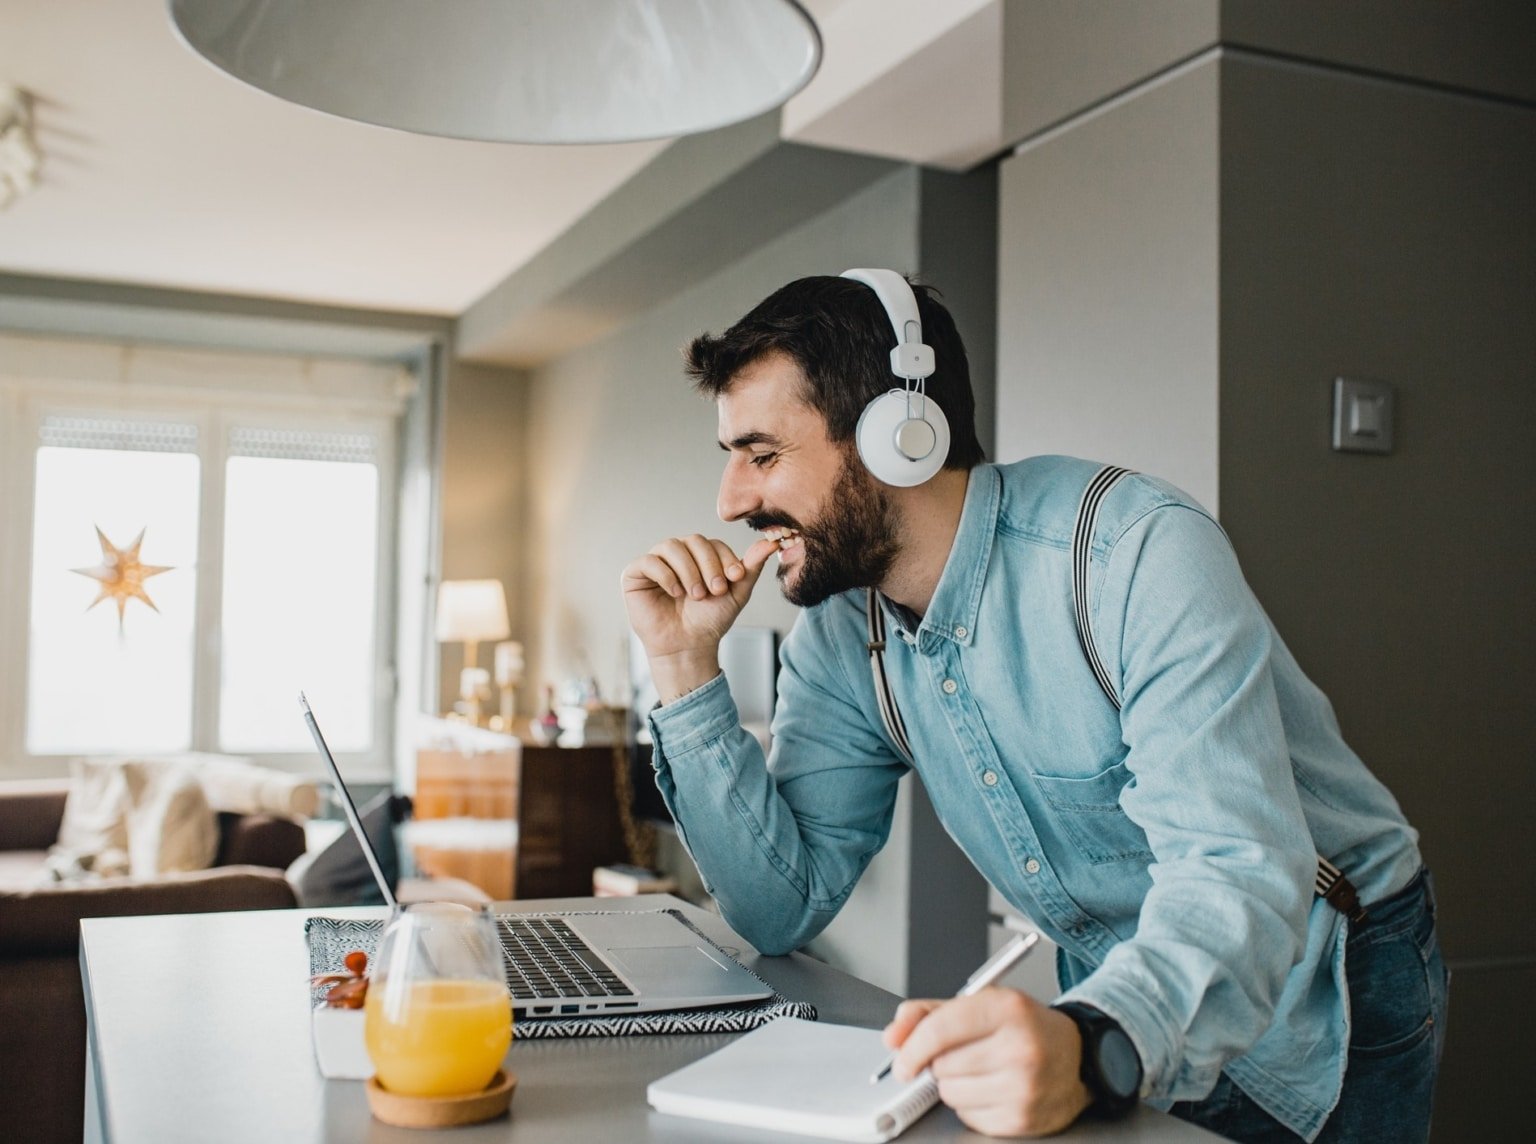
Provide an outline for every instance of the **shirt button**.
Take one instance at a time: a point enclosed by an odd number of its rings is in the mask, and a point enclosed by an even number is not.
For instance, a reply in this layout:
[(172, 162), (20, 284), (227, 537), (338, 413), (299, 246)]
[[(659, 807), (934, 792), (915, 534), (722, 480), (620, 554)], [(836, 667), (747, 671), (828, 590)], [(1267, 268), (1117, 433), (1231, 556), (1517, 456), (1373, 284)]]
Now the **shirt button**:
[(983, 773), (982, 779), (983, 783), (989, 787), (995, 786), (998, 781), (998, 775), (993, 770), (989, 770)]
[(958, 689), (957, 683), (952, 679), (947, 679), (942, 682), (942, 690), (947, 694), (952, 695), (956, 693)]
[(968, 634), (968, 629), (964, 626), (957, 626), (954, 630), (954, 636), (959, 639), (965, 639)]
[(1025, 868), (1026, 872), (1032, 875), (1038, 873), (1040, 869), (1040, 864), (1036, 859), (1030, 858), (1025, 864)]

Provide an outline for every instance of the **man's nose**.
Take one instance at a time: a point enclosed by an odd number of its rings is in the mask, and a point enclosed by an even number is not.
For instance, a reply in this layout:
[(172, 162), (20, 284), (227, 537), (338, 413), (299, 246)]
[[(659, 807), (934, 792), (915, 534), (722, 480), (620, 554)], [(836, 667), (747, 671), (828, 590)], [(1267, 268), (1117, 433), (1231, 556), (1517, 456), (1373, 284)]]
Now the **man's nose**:
[(722, 521), (733, 522), (751, 514), (760, 506), (760, 500), (755, 492), (747, 466), (735, 458), (727, 462), (721, 480), (717, 500), (717, 513)]

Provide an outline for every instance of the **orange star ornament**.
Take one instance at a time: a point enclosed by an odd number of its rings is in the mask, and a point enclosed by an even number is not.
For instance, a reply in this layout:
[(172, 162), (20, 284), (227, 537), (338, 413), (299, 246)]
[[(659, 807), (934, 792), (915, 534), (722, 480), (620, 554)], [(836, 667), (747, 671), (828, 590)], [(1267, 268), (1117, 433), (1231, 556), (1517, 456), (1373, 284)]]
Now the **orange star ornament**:
[(120, 549), (109, 540), (98, 526), (96, 530), (103, 556), (102, 564), (91, 568), (79, 568), (70, 570), (101, 582), (100, 592), (87, 610), (106, 599), (113, 599), (116, 603), (121, 627), (127, 602), (131, 598), (137, 598), (158, 612), (158, 609), (144, 589), (143, 582), (153, 576), (172, 570), (172, 566), (154, 566), (142, 564), (139, 555), (146, 529), (142, 529), (130, 546)]

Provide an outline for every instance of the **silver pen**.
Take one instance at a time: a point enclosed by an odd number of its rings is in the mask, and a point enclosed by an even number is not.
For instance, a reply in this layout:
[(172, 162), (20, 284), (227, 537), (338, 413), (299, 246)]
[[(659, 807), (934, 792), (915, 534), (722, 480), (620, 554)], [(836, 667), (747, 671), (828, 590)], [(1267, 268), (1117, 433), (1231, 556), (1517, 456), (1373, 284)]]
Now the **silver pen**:
[[(1000, 949), (971, 976), (955, 996), (962, 997), (972, 995), (993, 984), (1018, 963), (1023, 960), (1039, 941), (1039, 932), (1030, 931), (1018, 935)], [(890, 1072), (898, 1051), (893, 1051), (870, 1078), (870, 1084), (880, 1083)], [(1017, 928), (1012, 918), (1004, 920), (1012, 928)]]

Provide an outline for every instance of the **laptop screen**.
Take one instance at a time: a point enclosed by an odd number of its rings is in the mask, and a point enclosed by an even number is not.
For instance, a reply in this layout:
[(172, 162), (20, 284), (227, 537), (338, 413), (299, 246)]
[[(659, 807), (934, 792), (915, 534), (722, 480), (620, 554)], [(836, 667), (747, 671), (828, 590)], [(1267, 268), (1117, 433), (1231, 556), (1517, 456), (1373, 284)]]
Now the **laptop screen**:
[(336, 762), (320, 730), (305, 696), (301, 691), (299, 698), (305, 721), (319, 751), (328, 765), (338, 795), (350, 826), (386, 904), (393, 909), (398, 905), (393, 889), (383, 870), (379, 857), (364, 827), (361, 816)]

